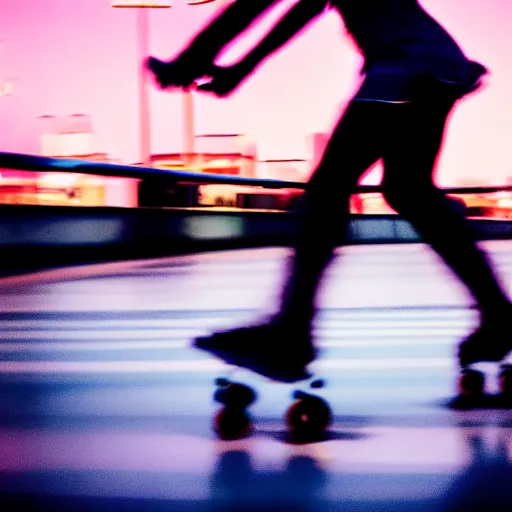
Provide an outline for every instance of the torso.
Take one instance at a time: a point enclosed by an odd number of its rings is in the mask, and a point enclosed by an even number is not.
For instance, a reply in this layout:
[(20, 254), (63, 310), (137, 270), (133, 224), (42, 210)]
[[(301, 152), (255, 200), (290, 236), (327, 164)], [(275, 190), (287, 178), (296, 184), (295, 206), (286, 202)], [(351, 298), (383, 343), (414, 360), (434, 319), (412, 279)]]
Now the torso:
[(407, 101), (416, 95), (418, 77), (430, 76), (441, 83), (453, 83), (469, 90), (474, 82), (474, 68), (457, 44), (447, 31), (423, 9), (418, 0), (330, 0), (331, 6), (339, 12), (343, 19), (348, 32), (350, 33), (365, 59), (364, 70), (368, 76), (357, 96), (358, 99), (394, 102)]
[(349, 32), (370, 65), (377, 60), (409, 59), (414, 58), (418, 60), (427, 61), (432, 59), (456, 62), (464, 59), (464, 55), (456, 43), (443, 27), (432, 18), (421, 6), (417, 0), (331, 0), (331, 4), (341, 15)]

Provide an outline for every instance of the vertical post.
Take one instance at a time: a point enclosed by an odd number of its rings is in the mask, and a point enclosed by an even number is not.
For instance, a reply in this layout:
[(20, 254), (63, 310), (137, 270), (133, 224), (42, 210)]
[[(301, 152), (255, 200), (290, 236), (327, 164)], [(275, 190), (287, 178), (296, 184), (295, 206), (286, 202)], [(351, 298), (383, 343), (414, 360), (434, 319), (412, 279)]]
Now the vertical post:
[[(2, 72), (3, 66), (3, 59), (1, 59), (0, 64), (0, 78), (0, 96), (6, 96), (12, 94), (13, 90), (13, 83), (3, 76)], [(4, 41), (0, 39), (0, 55), (4, 47)]]
[(196, 88), (193, 84), (191, 87), (183, 92), (183, 125), (184, 147), (184, 152), (187, 162), (190, 161), (195, 151), (195, 127), (194, 104), (193, 90)]
[(146, 59), (149, 54), (149, 9), (145, 8), (137, 8), (138, 36), (139, 62), (139, 104), (140, 126), (140, 155), (141, 161), (144, 166), (149, 166), (151, 162), (151, 131), (150, 116), (149, 93), (145, 67), (140, 64)]

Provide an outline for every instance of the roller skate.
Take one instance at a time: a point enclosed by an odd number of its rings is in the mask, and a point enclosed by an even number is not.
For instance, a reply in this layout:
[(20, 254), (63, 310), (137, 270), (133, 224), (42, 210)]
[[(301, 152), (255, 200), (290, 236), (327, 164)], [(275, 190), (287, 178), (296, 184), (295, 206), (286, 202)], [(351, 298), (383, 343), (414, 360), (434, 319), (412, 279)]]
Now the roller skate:
[[(325, 387), (325, 381), (314, 377), (306, 367), (316, 356), (309, 335), (297, 334), (276, 322), (263, 325), (235, 329), (231, 331), (218, 333), (195, 340), (194, 346), (220, 358), (229, 365), (249, 370), (278, 383), (300, 383), (292, 393), (293, 402), (286, 412), (284, 418), (291, 442), (313, 442), (322, 440), (331, 420), (332, 413), (329, 404), (315, 392), (310, 391)], [(228, 377), (221, 377), (215, 380), (216, 389), (213, 400), (221, 405), (213, 420), (214, 430), (218, 437), (224, 440), (240, 439), (251, 433), (253, 422), (248, 409), (257, 399), (258, 395), (252, 387)]]
[[(458, 354), (459, 362), (461, 370), (458, 381), (458, 404), (463, 408), (469, 409), (488, 408), (512, 408), (512, 364), (508, 357), (512, 351), (512, 338), (508, 331), (510, 322), (504, 321), (484, 324), (460, 344)], [(491, 392), (486, 372), (480, 368), (483, 363), (493, 363), (498, 366), (496, 392)]]

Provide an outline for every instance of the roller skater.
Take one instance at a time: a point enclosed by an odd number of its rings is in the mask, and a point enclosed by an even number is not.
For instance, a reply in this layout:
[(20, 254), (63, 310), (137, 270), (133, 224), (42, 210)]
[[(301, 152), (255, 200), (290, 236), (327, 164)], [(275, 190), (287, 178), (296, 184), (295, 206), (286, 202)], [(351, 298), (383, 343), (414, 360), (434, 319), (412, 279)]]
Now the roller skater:
[(384, 165), (382, 188), (385, 199), (396, 212), (408, 221), (468, 288), (480, 313), (480, 326), (459, 347), (458, 357), (462, 370), (479, 361), (502, 361), (512, 348), (512, 339), (504, 336), (510, 325), (512, 306), (463, 215), (451, 207), (449, 201), (433, 182), (433, 175), (447, 120), (458, 100), (479, 88), (487, 71), (483, 65), (469, 60), (448, 32), (422, 8), (417, 0), (299, 0), (258, 45), (236, 64), (226, 67), (217, 66), (214, 61), (220, 50), (279, 0), (237, 0), (223, 11), (188, 46), (178, 57), (166, 63), (151, 57), (147, 63), (161, 87), (187, 88), (197, 79), (208, 77), (211, 81), (199, 87), (220, 97), (228, 96), (271, 55), (328, 8), (337, 11), (364, 58), (364, 81), (351, 100), (333, 132), (324, 154), (308, 184), (300, 219), (300, 225), (279, 310), (271, 319), (259, 325), (232, 330), (196, 340), (195, 346), (234, 364), (280, 381), (292, 382), (308, 378), (307, 366), (316, 358), (311, 326), (315, 313), (316, 292), (324, 271), (331, 259), (338, 238), (327, 226), (334, 218), (344, 230), (349, 218), (349, 198), (364, 172), (382, 158)]

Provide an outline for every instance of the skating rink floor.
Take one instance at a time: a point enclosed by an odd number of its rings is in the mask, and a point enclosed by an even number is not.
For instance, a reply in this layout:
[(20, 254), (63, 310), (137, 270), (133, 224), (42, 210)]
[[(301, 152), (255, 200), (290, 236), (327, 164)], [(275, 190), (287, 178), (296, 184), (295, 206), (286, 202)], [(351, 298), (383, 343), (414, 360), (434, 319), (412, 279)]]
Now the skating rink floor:
[[(191, 338), (211, 330), (257, 321), (275, 308), (288, 252), (283, 249), (244, 250), (147, 261), (86, 266), (0, 279), (0, 511), (12, 510), (285, 511), (469, 511), (512, 511), (512, 412), (500, 410), (457, 411), (445, 406), (454, 393), (457, 374), (454, 355), (458, 341), (476, 325), (477, 318), (466, 292), (429, 249), (422, 245), (348, 247), (339, 252), (327, 274), (315, 331), (321, 355), (314, 368), (329, 384), (321, 393), (333, 407), (334, 421), (326, 441), (302, 445), (288, 443), (283, 419), (293, 386), (276, 384), (242, 372), (237, 376), (258, 388), (260, 399), (251, 409), (256, 428), (249, 438), (236, 441), (219, 441), (210, 425), (217, 407), (212, 400), (213, 381), (224, 369), (217, 361), (189, 347)], [(512, 242), (485, 243), (498, 273), (509, 289), (512, 281)], [(489, 391), (496, 389), (495, 368), (489, 367)]]

